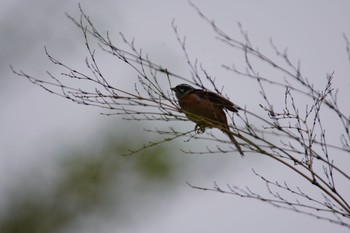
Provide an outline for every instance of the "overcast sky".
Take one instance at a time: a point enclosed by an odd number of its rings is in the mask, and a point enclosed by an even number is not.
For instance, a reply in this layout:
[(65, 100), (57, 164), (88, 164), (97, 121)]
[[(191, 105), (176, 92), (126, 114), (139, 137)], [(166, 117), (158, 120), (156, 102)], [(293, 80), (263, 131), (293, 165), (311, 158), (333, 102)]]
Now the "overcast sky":
[[(59, 0), (3, 0), (0, 4), (0, 73), (0, 190), (12, 187), (13, 181), (20, 178), (30, 166), (39, 162), (43, 164), (50, 163), (50, 156), (44, 157), (42, 155), (57, 149), (57, 145), (80, 143), (89, 138), (100, 128), (106, 125), (106, 117), (99, 115), (100, 110), (78, 106), (56, 96), (51, 95), (28, 82), (13, 75), (8, 67), (11, 64), (32, 74), (44, 76), (46, 70), (54, 69), (45, 56), (43, 47), (47, 46), (52, 53), (71, 64), (81, 65), (86, 55), (79, 30), (75, 28), (65, 16), (66, 12), (74, 16), (79, 16), (78, 1)], [(350, 37), (350, 2), (345, 0), (329, 1), (318, 0), (308, 1), (299, 0), (287, 1), (232, 0), (206, 1), (197, 1), (192, 1), (229, 34), (238, 35), (237, 22), (241, 22), (255, 45), (262, 51), (272, 54), (269, 44), (270, 37), (281, 48), (287, 47), (292, 59), (301, 60), (303, 70), (309, 79), (321, 88), (325, 81), (326, 74), (335, 71), (335, 84), (348, 91), (340, 93), (341, 104), (348, 104), (350, 83), (350, 68), (345, 51), (344, 33)], [(123, 226), (123, 232), (283, 232), (347, 232), (348, 229), (309, 217), (274, 208), (266, 204), (253, 200), (244, 200), (240, 198), (190, 189), (185, 183), (186, 181), (197, 182), (208, 185), (215, 180), (225, 183), (235, 182), (248, 185), (256, 181), (252, 175), (250, 163), (259, 164), (256, 159), (234, 160), (225, 157), (226, 166), (213, 177), (203, 176), (201, 172), (197, 173), (183, 181), (183, 189), (179, 196), (166, 206), (158, 207), (145, 222), (140, 218), (134, 226)], [(181, 34), (187, 36), (187, 43), (193, 58), (198, 58), (210, 72), (214, 73), (220, 82), (225, 83), (224, 78), (229, 74), (221, 69), (220, 65), (226, 62), (230, 54), (221, 53), (210, 27), (203, 22), (186, 0), (172, 1), (168, 0), (94, 1), (81, 1), (84, 9), (102, 31), (109, 31), (116, 39), (120, 31), (130, 38), (135, 38), (137, 45), (166, 67), (170, 67), (182, 74), (188, 74), (187, 68), (170, 24), (174, 19)], [(239, 82), (234, 78), (229, 80), (230, 88), (225, 89), (231, 99), (239, 104), (258, 108), (258, 95), (244, 82)], [(95, 228), (103, 232), (114, 232), (113, 220)], [(124, 78), (119, 84), (126, 88), (134, 86)], [(121, 70), (120, 76), (130, 75), (130, 70)], [(195, 156), (194, 160), (212, 159)], [(213, 171), (223, 168), (211, 167)], [(244, 59), (237, 55), (236, 60)], [(264, 166), (272, 165), (267, 162)]]

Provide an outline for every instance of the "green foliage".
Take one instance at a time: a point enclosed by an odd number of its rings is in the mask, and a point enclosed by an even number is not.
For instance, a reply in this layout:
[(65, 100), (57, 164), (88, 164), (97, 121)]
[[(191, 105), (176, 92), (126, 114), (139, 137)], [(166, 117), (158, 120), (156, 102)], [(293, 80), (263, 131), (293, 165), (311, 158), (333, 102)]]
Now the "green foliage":
[[(131, 145), (119, 140), (114, 136), (108, 135), (105, 139), (101, 146), (97, 146), (93, 143), (89, 144), (91, 148), (84, 148), (85, 152), (71, 153), (67, 156), (64, 156), (64, 162), (60, 161), (58, 167), (60, 171), (57, 176), (53, 181), (47, 182), (39, 179), (34, 181), (31, 186), (34, 187), (31, 191), (25, 188), (26, 186), (22, 185), (13, 190), (14, 195), (7, 201), (6, 211), (0, 214), (0, 233), (6, 233), (35, 232), (35, 233), (58, 232), (64, 229), (76, 220), (86, 214), (111, 208), (118, 212), (118, 206), (122, 205), (119, 200), (125, 196), (125, 187), (137, 190), (142, 182), (142, 189), (145, 189), (154, 180), (166, 182), (159, 182), (165, 185), (167, 180), (174, 177), (171, 158), (167, 152), (169, 149), (163, 144), (160, 146), (141, 151), (139, 154), (128, 157), (120, 156)], [(138, 139), (132, 142), (137, 143)], [(27, 182), (25, 178), (23, 182)]]
[(144, 151), (143, 155), (140, 159), (137, 164), (137, 166), (141, 173), (150, 178), (165, 179), (170, 176), (172, 172), (171, 170), (172, 168), (170, 163), (169, 162), (168, 152), (167, 152), (165, 147), (163, 146), (161, 147), (153, 148), (149, 150)]

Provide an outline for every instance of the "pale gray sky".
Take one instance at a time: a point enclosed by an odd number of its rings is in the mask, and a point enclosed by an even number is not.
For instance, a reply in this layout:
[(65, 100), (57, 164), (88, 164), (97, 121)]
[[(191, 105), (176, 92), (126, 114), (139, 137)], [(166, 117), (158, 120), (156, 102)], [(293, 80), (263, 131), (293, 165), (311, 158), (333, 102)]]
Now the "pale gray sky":
[[(11, 188), (31, 166), (39, 163), (48, 166), (51, 162), (50, 152), (58, 149), (57, 145), (82, 143), (93, 135), (101, 126), (106, 125), (106, 117), (99, 115), (100, 110), (76, 105), (56, 96), (51, 95), (28, 82), (13, 75), (9, 68), (9, 63), (34, 75), (45, 75), (45, 71), (55, 69), (48, 61), (44, 54), (43, 46), (48, 46), (49, 50), (58, 57), (71, 64), (83, 65), (83, 60), (86, 55), (80, 33), (65, 16), (65, 12), (78, 16), (78, 1), (32, 0), (9, 0), (0, 2), (0, 54), (1, 58), (0, 71), (0, 190)], [(165, 202), (149, 212), (145, 222), (142, 216), (136, 214), (133, 225), (113, 226), (113, 218), (96, 224), (86, 223), (78, 227), (81, 232), (170, 232), (277, 232), (291, 233), (298, 232), (347, 232), (347, 229), (316, 219), (272, 207), (263, 203), (215, 193), (197, 191), (189, 188), (184, 182), (188, 181), (210, 187), (212, 181), (245, 185), (254, 185), (258, 181), (251, 171), (252, 166), (265, 172), (275, 163), (264, 161), (260, 168), (256, 158), (232, 159), (228, 156), (219, 159), (205, 156), (193, 156), (190, 162), (197, 162), (220, 160), (216, 165), (227, 165), (220, 167), (206, 167), (184, 178), (182, 191), (169, 203)], [(350, 88), (350, 66), (345, 53), (344, 32), (350, 37), (350, 2), (345, 0), (329, 1), (294, 1), (225, 0), (213, 1), (197, 1), (193, 1), (208, 17), (213, 19), (229, 34), (238, 35), (237, 21), (241, 22), (248, 31), (252, 41), (262, 51), (272, 54), (269, 44), (270, 37), (280, 47), (288, 47), (292, 59), (301, 60), (303, 70), (309, 79), (321, 88), (325, 81), (325, 75), (334, 71), (336, 77), (334, 83), (340, 87)], [(110, 0), (96, 1), (81, 1), (83, 7), (102, 31), (108, 30), (116, 39), (119, 31), (130, 37), (135, 39), (138, 46), (147, 52), (157, 61), (183, 74), (187, 74), (187, 67), (172, 30), (171, 23), (174, 18), (181, 34), (186, 35), (190, 54), (194, 58), (198, 58), (208, 70), (222, 81), (229, 74), (221, 69), (220, 65), (229, 61), (233, 54), (222, 51), (222, 47), (218, 46), (211, 29), (200, 18), (185, 0), (114, 1)], [(232, 88), (226, 89), (230, 98), (239, 104), (257, 108), (259, 95), (249, 88), (248, 83), (240, 82), (233, 78), (230, 82)], [(349, 98), (349, 92), (343, 92), (339, 95), (345, 101), (340, 101), (345, 107)], [(120, 76), (130, 76), (130, 70), (121, 70)], [(280, 170), (274, 168), (268, 175), (279, 175)], [(120, 83), (127, 88), (131, 84), (127, 80)], [(206, 169), (213, 171), (213, 177), (206, 175)], [(237, 54), (236, 60), (244, 59)]]

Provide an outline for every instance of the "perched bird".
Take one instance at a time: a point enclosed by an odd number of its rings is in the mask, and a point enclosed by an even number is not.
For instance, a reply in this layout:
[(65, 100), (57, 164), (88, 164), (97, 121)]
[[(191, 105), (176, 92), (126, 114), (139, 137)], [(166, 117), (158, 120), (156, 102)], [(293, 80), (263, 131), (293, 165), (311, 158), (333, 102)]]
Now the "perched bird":
[(232, 112), (238, 112), (238, 106), (235, 106), (232, 102), (221, 96), (215, 93), (202, 89), (196, 89), (189, 85), (185, 84), (181, 84), (173, 88), (170, 90), (174, 91), (181, 109), (185, 114), (188, 119), (196, 123), (195, 130), (200, 133), (204, 132), (205, 128), (217, 128), (227, 134), (231, 141), (235, 146), (238, 152), (243, 156), (243, 152), (239, 144), (233, 136), (229, 128), (227, 121), (226, 115), (223, 109), (226, 109)]

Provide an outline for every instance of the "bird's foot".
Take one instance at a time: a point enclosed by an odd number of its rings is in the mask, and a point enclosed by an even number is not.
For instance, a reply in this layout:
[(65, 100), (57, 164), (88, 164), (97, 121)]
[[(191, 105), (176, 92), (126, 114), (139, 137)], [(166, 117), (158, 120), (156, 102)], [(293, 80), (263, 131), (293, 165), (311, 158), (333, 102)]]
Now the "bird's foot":
[(197, 123), (194, 129), (197, 134), (201, 134), (205, 132), (205, 126), (198, 124)]

